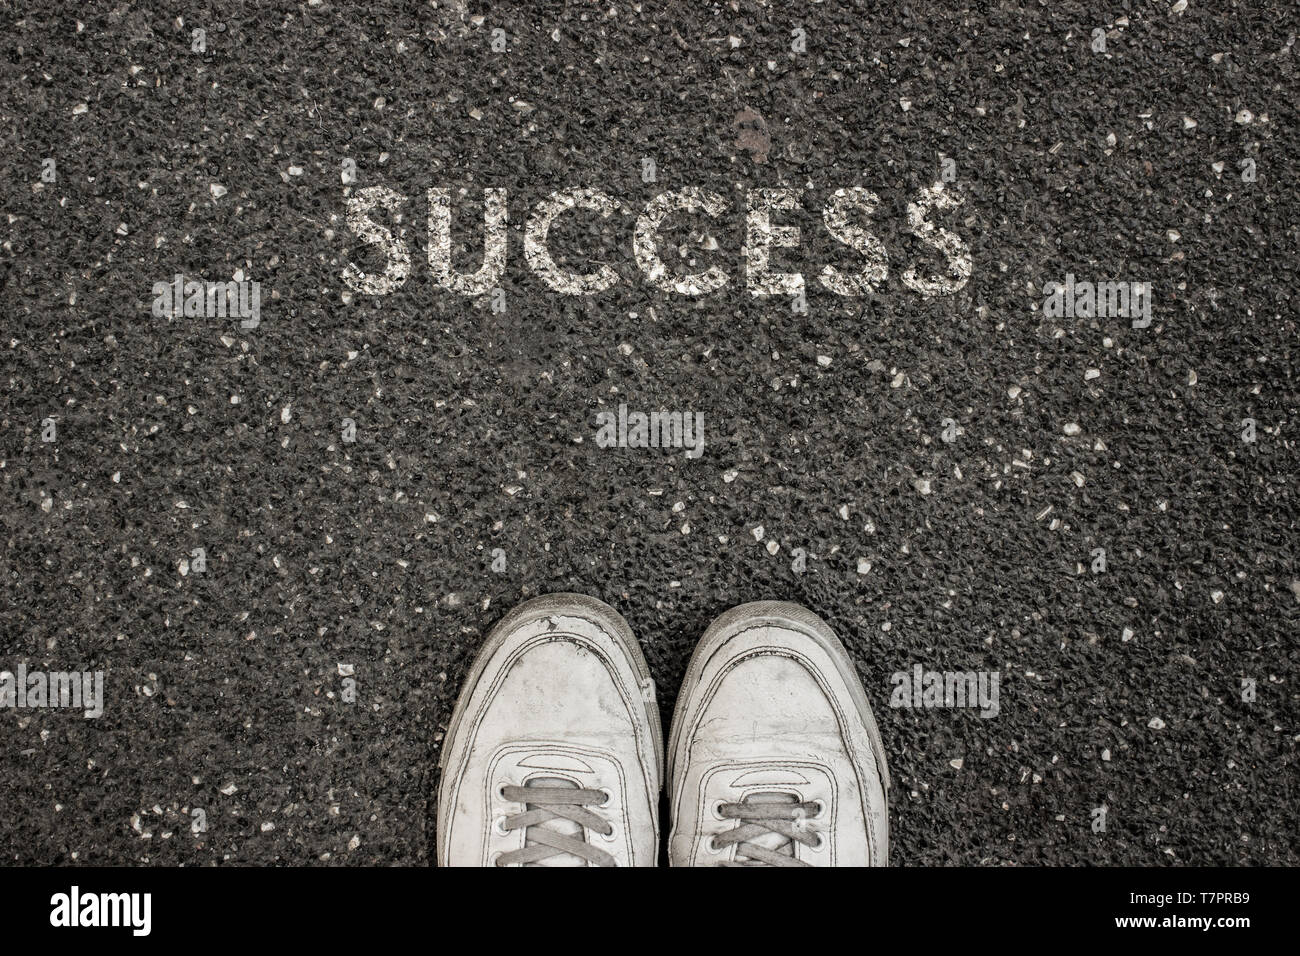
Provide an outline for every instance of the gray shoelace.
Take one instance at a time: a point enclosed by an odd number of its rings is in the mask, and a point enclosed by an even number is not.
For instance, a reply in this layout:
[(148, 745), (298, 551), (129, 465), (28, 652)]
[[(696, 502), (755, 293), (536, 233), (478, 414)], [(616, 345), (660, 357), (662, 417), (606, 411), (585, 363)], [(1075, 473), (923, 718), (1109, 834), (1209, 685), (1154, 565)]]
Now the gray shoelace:
[[(600, 790), (579, 788), (564, 781), (554, 780), (522, 786), (504, 786), (501, 791), (505, 800), (525, 804), (524, 812), (506, 817), (503, 826), (506, 831), (525, 829), (525, 844), (522, 848), (505, 852), (497, 860), (496, 866), (525, 865), (532, 864), (563, 854), (569, 854), (597, 866), (617, 866), (616, 861), (609, 853), (588, 843), (581, 836), (583, 828), (608, 836), (614, 832), (612, 825), (586, 807), (602, 805), (608, 801), (608, 794)], [(568, 821), (579, 826), (577, 835), (566, 834), (544, 824), (556, 820)]]
[[(821, 807), (817, 802), (800, 802), (792, 794), (752, 794), (739, 803), (724, 803), (719, 808), (720, 817), (740, 821), (739, 825), (712, 837), (715, 850), (735, 845), (737, 859), (724, 861), (721, 866), (748, 866), (763, 865), (790, 867), (811, 866), (795, 857), (795, 844), (813, 847), (821, 846), (822, 837), (806, 825), (806, 821), (820, 813)], [(775, 849), (769, 849), (751, 841), (768, 833), (774, 833), (786, 838)]]

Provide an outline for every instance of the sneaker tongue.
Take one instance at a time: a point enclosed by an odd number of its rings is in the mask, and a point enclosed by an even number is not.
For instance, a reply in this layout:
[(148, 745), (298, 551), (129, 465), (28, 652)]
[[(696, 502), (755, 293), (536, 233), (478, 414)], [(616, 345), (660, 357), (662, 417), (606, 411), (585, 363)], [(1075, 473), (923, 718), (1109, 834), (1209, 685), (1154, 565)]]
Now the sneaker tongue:
[(749, 804), (793, 804), (799, 802), (793, 794), (782, 792), (756, 792), (745, 797), (743, 802)]
[[(546, 829), (585, 841), (582, 826), (572, 821), (561, 819), (552, 819), (545, 824)], [(578, 789), (577, 784), (569, 780), (555, 777), (534, 777), (525, 782), (525, 788), (534, 787), (572, 789)], [(581, 867), (586, 865), (585, 861), (567, 854), (560, 854), (545, 860), (539, 861), (531, 865), (545, 867)], [(526, 840), (524, 845), (533, 845), (534, 841)]]

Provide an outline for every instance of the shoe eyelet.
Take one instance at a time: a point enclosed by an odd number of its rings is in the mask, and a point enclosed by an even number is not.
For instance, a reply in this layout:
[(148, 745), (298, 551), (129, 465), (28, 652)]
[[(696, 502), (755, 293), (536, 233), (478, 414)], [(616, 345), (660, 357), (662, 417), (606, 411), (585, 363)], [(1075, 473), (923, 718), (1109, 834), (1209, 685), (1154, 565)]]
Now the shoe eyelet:
[(507, 817), (501, 816), (496, 819), (494, 823), (494, 828), (497, 835), (504, 836), (508, 836), (510, 832), (505, 827)]
[(603, 794), (604, 800), (597, 805), (603, 807), (609, 803), (612, 798), (612, 795), (608, 789), (602, 789), (599, 792)]
[(812, 850), (819, 850), (823, 848), (825, 841), (821, 834), (817, 833), (813, 835), (816, 837), (816, 842), (811, 845)]
[(712, 807), (712, 813), (715, 819), (720, 820), (726, 819), (722, 814), (722, 809), (725, 805), (727, 801), (721, 799), (714, 801)]
[(826, 805), (825, 801), (819, 799), (814, 801), (817, 808), (815, 813), (813, 814), (813, 818), (820, 818), (826, 813)]
[(718, 844), (716, 835), (709, 838), (706, 845), (707, 850), (712, 853), (718, 853), (722, 852), (722, 848)]

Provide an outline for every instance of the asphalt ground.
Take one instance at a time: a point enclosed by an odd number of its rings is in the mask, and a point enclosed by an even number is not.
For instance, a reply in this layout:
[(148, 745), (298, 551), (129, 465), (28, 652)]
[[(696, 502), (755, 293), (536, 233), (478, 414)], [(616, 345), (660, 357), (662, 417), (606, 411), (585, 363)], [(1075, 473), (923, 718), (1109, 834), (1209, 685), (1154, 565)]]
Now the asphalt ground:
[[(793, 599), (823, 616), (852, 651), (880, 723), (894, 780), (891, 827), (893, 864), (1297, 864), (1297, 700), (1297, 88), (1293, 6), (1189, 4), (693, 4), (16, 3), (0, 11), (3, 240), (0, 244), (0, 669), (104, 671), (104, 713), (96, 720), (62, 709), (0, 711), (0, 858), (15, 864), (429, 864), (433, 856), (437, 757), (461, 678), (490, 626), (522, 598), (565, 589), (601, 597), (627, 617), (655, 674), (666, 724), (693, 643), (716, 615), (744, 600)], [(695, 297), (659, 291), (638, 270), (632, 240), (635, 217), (654, 195), (686, 186), (718, 192), (730, 205), (717, 219), (676, 213), (659, 233), (666, 264), (706, 225), (717, 248), (688, 254), (729, 274), (722, 290)], [(483, 255), (483, 188), (509, 190), (504, 308), (439, 287), (425, 255), (429, 188), (452, 189), (455, 268), (472, 273)], [(773, 250), (773, 268), (806, 275), (806, 312), (745, 287), (746, 200), (753, 189), (802, 188), (802, 208), (773, 215), (802, 232), (799, 247)], [(552, 191), (597, 188), (625, 206), (609, 218), (573, 211), (556, 220), (549, 249), (563, 268), (611, 267), (619, 281), (598, 295), (566, 296), (546, 286), (523, 257), (525, 221)], [(889, 276), (870, 297), (840, 297), (813, 280), (828, 263), (850, 272), (863, 260), (829, 234), (820, 214), (835, 190), (857, 186), (881, 199), (870, 224), (889, 252)], [(908, 203), (941, 178), (961, 205), (932, 217), (970, 248), (970, 280), (955, 294), (922, 296), (902, 281), (907, 268), (942, 272), (942, 258), (908, 231)], [(410, 276), (387, 296), (350, 291), (343, 271), (379, 272), (385, 260), (347, 225), (348, 201), (372, 186), (402, 194), (397, 213), (373, 214), (410, 245)], [(153, 315), (153, 286), (175, 276), (261, 282), (261, 323)], [(1152, 321), (1043, 315), (1043, 286), (1066, 276), (1152, 282)], [(619, 407), (702, 412), (704, 451), (597, 447), (596, 414)], [(893, 674), (924, 669), (1000, 674), (999, 712), (890, 706)]]

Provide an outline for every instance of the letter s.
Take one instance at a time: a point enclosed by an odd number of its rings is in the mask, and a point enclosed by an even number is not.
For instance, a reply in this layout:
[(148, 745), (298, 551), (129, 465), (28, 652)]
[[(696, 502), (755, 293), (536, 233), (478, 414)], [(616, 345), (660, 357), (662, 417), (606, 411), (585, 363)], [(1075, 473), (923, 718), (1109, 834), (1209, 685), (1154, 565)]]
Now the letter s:
[(348, 263), (341, 276), (345, 284), (354, 291), (372, 295), (384, 295), (393, 292), (405, 282), (410, 270), (410, 255), (406, 242), (369, 218), (368, 212), (380, 205), (397, 217), (406, 197), (387, 187), (376, 186), (363, 189), (348, 199), (347, 221), (351, 230), (366, 243), (379, 246), (387, 260), (382, 276), (364, 274), (355, 264)]
[(883, 242), (867, 229), (853, 223), (849, 211), (856, 205), (865, 217), (870, 217), (879, 205), (879, 196), (861, 186), (836, 190), (823, 210), (823, 217), (828, 231), (839, 241), (866, 257), (866, 263), (858, 276), (844, 274), (832, 266), (825, 266), (819, 279), (825, 287), (838, 295), (854, 296), (872, 293), (879, 283), (884, 282), (888, 275), (887, 252)]
[(926, 219), (932, 210), (946, 211), (961, 205), (963, 200), (952, 193), (946, 191), (941, 181), (922, 191), (918, 201), (907, 205), (908, 230), (923, 242), (942, 253), (947, 262), (947, 275), (924, 278), (919, 277), (914, 268), (907, 270), (902, 277), (903, 284), (926, 297), (954, 294), (968, 283), (972, 269), (971, 251), (958, 236), (951, 232), (937, 227)]

